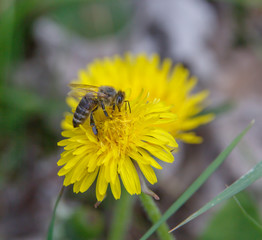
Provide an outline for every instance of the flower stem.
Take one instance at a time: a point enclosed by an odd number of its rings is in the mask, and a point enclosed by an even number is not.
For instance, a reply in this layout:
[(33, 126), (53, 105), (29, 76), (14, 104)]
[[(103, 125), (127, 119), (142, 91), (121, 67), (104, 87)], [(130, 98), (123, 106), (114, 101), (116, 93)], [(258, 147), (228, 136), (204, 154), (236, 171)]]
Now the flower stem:
[[(140, 199), (149, 218), (153, 224), (155, 223), (162, 217), (160, 211), (155, 202), (151, 197), (141, 192)], [(166, 223), (162, 223), (157, 230), (157, 234), (159, 239), (162, 240), (173, 240), (175, 239), (172, 234), (168, 233), (169, 229)]]
[(53, 233), (55, 220), (57, 207), (62, 196), (64, 191), (64, 187), (63, 185), (60, 191), (56, 201), (55, 204), (53, 211), (51, 220), (48, 230), (47, 236), (47, 240), (52, 240), (53, 238)]
[(128, 227), (132, 217), (132, 209), (134, 201), (134, 197), (133, 199), (125, 190), (123, 190), (121, 196), (121, 198), (116, 202), (116, 206), (114, 212), (114, 216), (109, 235), (109, 240), (120, 240), (125, 239), (126, 233), (128, 229)]

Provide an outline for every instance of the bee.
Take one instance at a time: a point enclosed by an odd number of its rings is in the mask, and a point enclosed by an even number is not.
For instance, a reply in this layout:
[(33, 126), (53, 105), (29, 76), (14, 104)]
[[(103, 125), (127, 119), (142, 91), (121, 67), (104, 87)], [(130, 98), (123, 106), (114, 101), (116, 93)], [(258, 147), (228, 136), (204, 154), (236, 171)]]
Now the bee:
[[(114, 112), (116, 107), (117, 107), (120, 113), (123, 103), (127, 104), (131, 114), (131, 110), (130, 106), (129, 101), (125, 100), (125, 92), (120, 90), (116, 91), (113, 87), (107, 86), (101, 86), (99, 87), (90, 85), (73, 83), (69, 85), (73, 90), (68, 94), (74, 97), (82, 97), (74, 113), (73, 120), (73, 124), (74, 128), (78, 127), (79, 125), (84, 123), (90, 115), (90, 125), (94, 134), (97, 135), (98, 131), (96, 127), (93, 113), (99, 108), (101, 107), (106, 117), (109, 116), (106, 110), (106, 106), (112, 106), (112, 112)], [(125, 109), (127, 108), (125, 105)]]

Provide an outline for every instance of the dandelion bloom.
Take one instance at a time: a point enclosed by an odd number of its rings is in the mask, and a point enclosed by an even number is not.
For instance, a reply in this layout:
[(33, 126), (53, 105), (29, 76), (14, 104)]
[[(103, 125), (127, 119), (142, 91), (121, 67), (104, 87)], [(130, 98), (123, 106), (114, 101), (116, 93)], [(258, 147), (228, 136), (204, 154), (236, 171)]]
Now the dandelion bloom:
[(185, 132), (211, 120), (213, 115), (194, 116), (203, 109), (201, 102), (208, 96), (206, 90), (189, 97), (190, 92), (196, 83), (194, 78), (187, 79), (189, 73), (184, 68), (178, 67), (170, 73), (170, 61), (166, 60), (160, 68), (157, 55), (150, 59), (143, 55), (137, 57), (127, 56), (123, 59), (116, 57), (112, 59), (98, 60), (91, 64), (87, 70), (80, 71), (78, 83), (99, 86), (111, 86), (118, 90), (125, 91), (130, 104), (131, 112), (123, 107), (121, 111), (112, 111), (112, 107), (105, 107), (110, 117), (106, 117), (101, 108), (93, 113), (98, 134), (94, 135), (88, 119), (78, 127), (73, 128), (73, 114), (81, 98), (77, 100), (71, 97), (67, 97), (67, 102), (72, 109), (72, 114), (68, 113), (62, 123), (62, 135), (66, 138), (57, 144), (65, 148), (57, 165), (62, 167), (58, 173), (59, 176), (65, 176), (64, 183), (65, 187), (73, 183), (73, 192), (86, 192), (96, 179), (96, 196), (99, 203), (104, 199), (109, 184), (115, 199), (119, 199), (121, 194), (120, 178), (127, 192), (131, 194), (140, 194), (143, 186), (142, 174), (152, 184), (156, 183), (157, 179), (153, 168), (161, 169), (160, 161), (172, 163), (175, 159), (170, 151), (178, 147), (174, 136), (185, 141), (195, 143), (202, 140), (192, 132)]
[(127, 191), (131, 194), (141, 194), (141, 187), (139, 177), (134, 162), (135, 162), (147, 180), (152, 184), (156, 183), (157, 179), (155, 174), (153, 168), (161, 169), (160, 165), (152, 156), (166, 162), (173, 162), (174, 158), (170, 150), (178, 146), (171, 134), (161, 128), (161, 124), (173, 123), (176, 119), (176, 115), (170, 112), (170, 107), (165, 106), (157, 100), (148, 103), (147, 98), (139, 98), (133, 101), (130, 101), (131, 113), (127, 111), (113, 112), (110, 117), (106, 117), (101, 109), (97, 110), (94, 114), (98, 135), (94, 135), (92, 129), (88, 120), (77, 128), (73, 128), (72, 121), (72, 115), (67, 115), (62, 125), (65, 130), (62, 134), (66, 139), (59, 142), (58, 146), (64, 146), (65, 151), (61, 154), (61, 158), (58, 162), (59, 166), (64, 165), (57, 175), (61, 176), (65, 175), (64, 185), (74, 184), (73, 190), (77, 193), (86, 191), (91, 185), (97, 177), (96, 192), (97, 201), (102, 201), (107, 191), (108, 184), (110, 184), (111, 190), (116, 199), (120, 198), (121, 191), (119, 175)]
[(210, 91), (204, 90), (193, 94), (192, 91), (197, 83), (197, 78), (190, 76), (189, 70), (180, 65), (176, 65), (173, 69), (171, 59), (165, 59), (161, 65), (159, 55), (154, 54), (151, 58), (144, 54), (134, 56), (130, 54), (126, 54), (124, 58), (116, 56), (112, 59), (107, 58), (103, 60), (96, 60), (85, 69), (79, 72), (79, 82), (98, 86), (105, 85), (113, 86), (117, 89), (132, 89), (132, 98), (139, 96), (141, 89), (150, 93), (149, 100), (160, 99), (166, 104), (172, 106), (171, 111), (176, 114), (178, 118), (175, 124), (169, 125), (167, 129), (175, 138), (187, 143), (202, 143), (202, 138), (196, 135), (192, 130), (213, 120), (214, 115), (210, 114), (198, 115), (206, 106), (206, 99)]

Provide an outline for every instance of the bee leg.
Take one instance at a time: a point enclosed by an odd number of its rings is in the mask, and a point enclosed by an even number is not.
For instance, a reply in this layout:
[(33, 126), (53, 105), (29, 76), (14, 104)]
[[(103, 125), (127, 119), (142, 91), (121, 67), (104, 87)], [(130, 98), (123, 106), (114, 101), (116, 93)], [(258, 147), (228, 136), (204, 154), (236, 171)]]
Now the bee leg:
[(96, 127), (93, 115), (93, 113), (97, 108), (91, 112), (90, 115), (90, 125), (92, 128), (94, 134), (97, 135), (98, 133), (98, 131)]
[(125, 112), (127, 109), (126, 105), (128, 105), (129, 111), (131, 114), (131, 109), (129, 101), (125, 100), (127, 101), (123, 101), (125, 102)]
[(116, 104), (114, 102), (112, 112), (116, 111), (115, 110), (115, 108)]
[(119, 111), (120, 113), (121, 111), (121, 109), (119, 105), (117, 105), (117, 107)]
[(106, 117), (108, 117), (108, 114), (105, 108), (105, 106), (103, 102), (104, 101), (100, 101), (100, 104), (103, 111)]

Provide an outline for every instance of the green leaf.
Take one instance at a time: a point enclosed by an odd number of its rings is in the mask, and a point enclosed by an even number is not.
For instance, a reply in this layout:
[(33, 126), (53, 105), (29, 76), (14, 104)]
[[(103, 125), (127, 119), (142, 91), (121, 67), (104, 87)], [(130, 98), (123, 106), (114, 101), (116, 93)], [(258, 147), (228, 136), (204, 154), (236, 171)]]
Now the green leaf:
[[(208, 225), (203, 234), (197, 239), (202, 240), (219, 240), (223, 239), (230, 240), (244, 240), (248, 239), (257, 240), (262, 240), (262, 231), (261, 226), (257, 225), (257, 222), (259, 222), (259, 209), (256, 203), (252, 197), (246, 192), (242, 192), (237, 195), (237, 200), (241, 205), (241, 210), (232, 197), (226, 204), (214, 214), (210, 220)], [(242, 212), (244, 209), (245, 213)]]
[[(249, 221), (253, 223), (252, 224), (257, 226), (260, 230), (261, 234), (262, 232), (262, 226), (254, 217), (249, 214), (237, 198), (236, 196), (233, 196), (233, 198), (239, 207), (242, 212)], [(256, 218), (259, 219), (258, 214), (259, 211), (257, 210), (259, 209), (255, 210)]]
[(254, 123), (254, 119), (247, 127), (247, 128), (242, 131), (230, 144), (223, 152), (219, 154), (219, 155), (206, 169), (193, 183), (190, 187), (188, 187), (186, 191), (181, 195), (177, 201), (173, 203), (169, 209), (165, 212), (160, 220), (156, 223), (145, 233), (141, 239), (142, 240), (148, 239), (148, 237), (152, 235), (160, 225), (164, 222), (172, 215), (191, 197), (206, 181), (213, 172), (224, 162), (227, 157), (243, 137), (253, 125)]
[(230, 198), (241, 191), (246, 188), (250, 185), (257, 180), (262, 177), (262, 161), (261, 161), (253, 168), (247, 173), (240, 178), (230, 186), (223, 191), (219, 194), (213, 199), (196, 212), (189, 217), (173, 229), (170, 231), (173, 231), (191, 221), (205, 212), (211, 208), (225, 200)]

